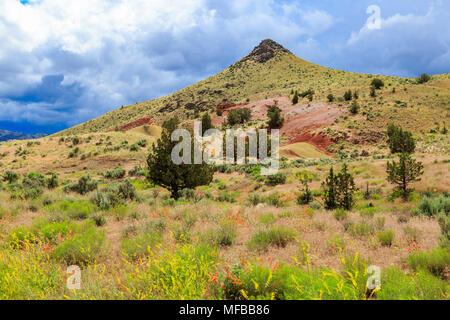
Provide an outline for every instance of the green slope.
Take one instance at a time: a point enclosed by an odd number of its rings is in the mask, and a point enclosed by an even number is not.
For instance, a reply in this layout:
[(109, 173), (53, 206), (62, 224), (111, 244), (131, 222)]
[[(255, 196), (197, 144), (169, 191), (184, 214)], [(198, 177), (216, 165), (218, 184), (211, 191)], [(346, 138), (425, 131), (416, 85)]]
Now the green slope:
[[(450, 102), (450, 74), (435, 75), (427, 84), (418, 85), (414, 79), (353, 73), (322, 67), (298, 58), (277, 44), (266, 39), (248, 56), (219, 73), (165, 97), (139, 103), (118, 109), (92, 120), (64, 131), (58, 134), (70, 135), (105, 131), (147, 115), (153, 116), (157, 124), (174, 113), (184, 120), (193, 119), (196, 108), (200, 112), (212, 109), (225, 101), (233, 103), (243, 103), (271, 97), (288, 96), (292, 90), (302, 91), (311, 88), (316, 92), (314, 100), (325, 101), (329, 93), (341, 98), (346, 90), (350, 89), (359, 91), (359, 101), (364, 119), (358, 119), (358, 123), (368, 129), (379, 130), (385, 127), (388, 122), (397, 122), (414, 131), (426, 130), (449, 118)], [(385, 81), (385, 87), (377, 92), (377, 98), (369, 97), (371, 81), (376, 77)], [(268, 52), (271, 57), (266, 61), (261, 62), (261, 57), (267, 57)], [(344, 101), (335, 102), (346, 106)], [(308, 103), (305, 99), (302, 103)]]

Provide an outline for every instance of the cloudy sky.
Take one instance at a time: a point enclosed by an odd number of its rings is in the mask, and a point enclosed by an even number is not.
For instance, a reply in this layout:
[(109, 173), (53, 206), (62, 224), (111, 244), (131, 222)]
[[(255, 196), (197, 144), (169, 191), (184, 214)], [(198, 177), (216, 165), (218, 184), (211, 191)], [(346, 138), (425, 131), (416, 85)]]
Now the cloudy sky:
[[(33, 133), (37, 132), (52, 133), (88, 120), (121, 106), (166, 95), (222, 70), (250, 52), (262, 39), (272, 38), (300, 57), (318, 64), (348, 71), (403, 76), (416, 76), (424, 72), (431, 74), (450, 72), (450, 5), (448, 0), (283, 0), (76, 0), (0, 0), (0, 129)], [(373, 5), (379, 6), (381, 20), (371, 19), (366, 9)]]

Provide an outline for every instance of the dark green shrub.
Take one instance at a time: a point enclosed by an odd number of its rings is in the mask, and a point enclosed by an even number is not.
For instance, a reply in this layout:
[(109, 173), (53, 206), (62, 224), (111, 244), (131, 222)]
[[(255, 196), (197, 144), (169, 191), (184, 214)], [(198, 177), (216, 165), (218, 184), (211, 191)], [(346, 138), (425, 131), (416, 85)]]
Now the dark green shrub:
[(286, 174), (279, 172), (277, 173), (272, 175), (268, 175), (265, 180), (265, 183), (270, 186), (273, 186), (285, 184), (286, 182), (287, 177)]
[(371, 83), (371, 86), (378, 90), (382, 88), (383, 86), (384, 88), (384, 83), (381, 79), (375, 78), (377, 79), (373, 79)]
[(267, 115), (269, 118), (268, 125), (269, 129), (281, 128), (282, 127), (284, 122), (284, 118), (281, 115), (281, 109), (276, 106), (271, 106), (273, 107), (270, 107), (267, 113)]
[(128, 178), (127, 180), (117, 183), (117, 182), (109, 184), (108, 186), (100, 190), (95, 192), (91, 197), (91, 202), (97, 205), (100, 209), (106, 210), (116, 206), (124, 204), (128, 200), (135, 200), (138, 198), (135, 186), (131, 182)]
[(79, 178), (78, 183), (74, 184), (68, 184), (64, 186), (64, 191), (67, 192), (71, 191), (72, 192), (76, 192), (82, 195), (86, 194), (97, 189), (98, 182), (94, 180), (93, 181), (91, 177), (89, 174)]
[(437, 197), (430, 197), (426, 196), (423, 198), (416, 211), (419, 214), (425, 215), (431, 217), (437, 216), (441, 213), (448, 215), (450, 214), (450, 195), (447, 193), (443, 193)]
[(360, 108), (359, 104), (355, 101), (353, 101), (349, 108), (350, 113), (353, 114), (358, 114), (360, 109)]
[(419, 77), (417, 79), (417, 83), (419, 84), (423, 84), (431, 80), (431, 77), (427, 74), (425, 73), (423, 74)]
[(8, 170), (4, 172), (2, 176), (3, 180), (4, 181), (8, 182), (10, 184), (17, 182), (19, 180), (19, 176), (16, 172), (9, 170)]
[(345, 92), (343, 98), (344, 96), (344, 100), (346, 101), (348, 101), (352, 100), (352, 97), (353, 95), (351, 90), (349, 90)]

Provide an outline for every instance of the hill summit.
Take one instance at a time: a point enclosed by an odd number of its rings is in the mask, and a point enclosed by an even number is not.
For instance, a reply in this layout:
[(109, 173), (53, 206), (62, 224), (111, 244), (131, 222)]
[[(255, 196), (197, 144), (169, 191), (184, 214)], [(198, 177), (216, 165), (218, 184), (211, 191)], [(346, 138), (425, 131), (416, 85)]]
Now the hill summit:
[[(294, 109), (293, 98), (295, 91), (302, 97), (298, 104), (307, 108), (311, 102), (324, 103), (337, 106), (345, 110), (353, 103), (360, 110), (358, 114), (349, 116), (345, 113), (337, 122), (338, 131), (345, 131), (342, 135), (349, 136), (348, 129), (364, 135), (366, 131), (379, 133), (384, 132), (388, 123), (396, 123), (413, 132), (428, 131), (442, 122), (442, 114), (447, 112), (450, 94), (450, 74), (435, 75), (425, 84), (418, 83), (416, 79), (378, 75), (362, 74), (337, 70), (320, 66), (299, 58), (281, 45), (270, 39), (264, 39), (248, 55), (216, 74), (169, 95), (119, 108), (111, 111), (99, 117), (59, 133), (57, 135), (70, 135), (109, 131), (134, 126), (152, 119), (152, 125), (159, 125), (171, 116), (177, 116), (183, 124), (190, 125), (191, 121), (200, 117), (203, 112), (213, 112), (224, 104), (232, 106), (257, 105), (283, 99)], [(375, 92), (371, 91), (371, 84), (375, 78), (381, 80), (384, 86)], [(311, 93), (309, 100), (303, 93)], [(348, 95), (350, 91), (351, 96), (349, 101)]]
[(270, 39), (264, 39), (259, 45), (254, 48), (252, 52), (241, 60), (241, 62), (248, 61), (246, 60), (251, 60), (259, 63), (263, 63), (269, 60), (274, 57), (279, 53), (287, 53), (291, 54), (291, 52), (283, 47), (283, 46), (274, 41)]

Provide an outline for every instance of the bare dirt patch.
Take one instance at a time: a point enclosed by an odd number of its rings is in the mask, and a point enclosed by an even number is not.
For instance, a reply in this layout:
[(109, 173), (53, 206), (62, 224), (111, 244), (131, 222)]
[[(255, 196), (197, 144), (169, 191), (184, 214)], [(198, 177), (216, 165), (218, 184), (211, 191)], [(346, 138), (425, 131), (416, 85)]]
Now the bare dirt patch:
[[(117, 129), (120, 131), (127, 131), (141, 126), (153, 124), (154, 120), (152, 117), (148, 116), (145, 116), (136, 120), (121, 126)], [(112, 129), (109, 131), (113, 131), (116, 129)]]
[(251, 110), (252, 116), (252, 120), (263, 120), (267, 119), (267, 111), (270, 106), (277, 105), (281, 110), (285, 121), (283, 126), (280, 131), (283, 137), (287, 138), (290, 144), (300, 142), (307, 142), (326, 152), (326, 148), (333, 143), (328, 136), (312, 133), (318, 129), (333, 124), (335, 120), (344, 114), (344, 110), (336, 105), (332, 105), (322, 102), (313, 102), (306, 104), (293, 105), (288, 97), (277, 97), (244, 104), (234, 105), (228, 105), (219, 109), (223, 111), (222, 116), (216, 116), (212, 119), (213, 125), (219, 126), (226, 122), (227, 114), (232, 110), (247, 108)]

